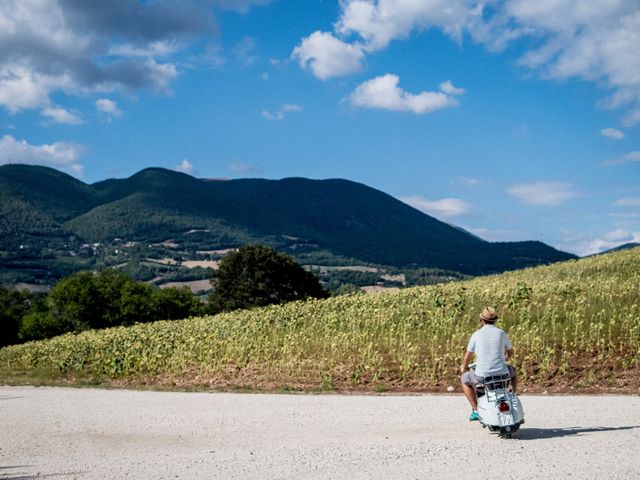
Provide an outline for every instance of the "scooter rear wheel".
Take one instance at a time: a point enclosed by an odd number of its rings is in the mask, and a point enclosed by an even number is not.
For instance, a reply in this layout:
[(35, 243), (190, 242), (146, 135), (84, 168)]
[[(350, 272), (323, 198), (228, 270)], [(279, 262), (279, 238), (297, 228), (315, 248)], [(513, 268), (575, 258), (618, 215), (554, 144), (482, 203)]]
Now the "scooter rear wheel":
[(510, 427), (506, 428), (507, 427), (501, 427), (499, 430), (499, 435), (503, 438), (511, 439), (512, 438), (512, 434), (516, 432), (519, 428), (519, 423), (518, 425), (514, 425)]

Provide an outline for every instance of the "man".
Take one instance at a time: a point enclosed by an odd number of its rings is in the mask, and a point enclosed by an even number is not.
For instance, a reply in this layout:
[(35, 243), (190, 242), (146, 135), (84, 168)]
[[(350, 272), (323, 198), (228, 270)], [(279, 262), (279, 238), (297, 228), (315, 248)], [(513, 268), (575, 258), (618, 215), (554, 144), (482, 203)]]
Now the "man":
[[(462, 386), (465, 395), (472, 407), (472, 412), (468, 420), (479, 420), (477, 409), (477, 401), (475, 386), (483, 382), (484, 377), (496, 375), (509, 374), (511, 378), (512, 391), (516, 393), (517, 379), (515, 369), (506, 363), (513, 355), (513, 348), (507, 333), (493, 324), (499, 318), (492, 307), (486, 306), (480, 314), (480, 321), (483, 326), (471, 336), (461, 367), (462, 374), (461, 378)], [(476, 358), (475, 371), (469, 371), (469, 364), (475, 352)]]

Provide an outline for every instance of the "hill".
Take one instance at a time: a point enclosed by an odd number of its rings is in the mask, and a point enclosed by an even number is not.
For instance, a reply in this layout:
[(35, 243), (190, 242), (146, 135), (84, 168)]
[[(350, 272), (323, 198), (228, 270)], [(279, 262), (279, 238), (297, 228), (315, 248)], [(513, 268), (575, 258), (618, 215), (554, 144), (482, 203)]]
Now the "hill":
[(94, 190), (89, 186), (64, 173), (45, 167), (18, 165), (5, 165), (0, 167), (0, 226), (2, 234), (0, 238), (0, 248), (6, 249), (15, 246), (15, 242), (26, 243), (31, 237), (46, 236), (63, 236), (62, 223), (93, 207), (96, 203)]
[(606, 253), (618, 251), (623, 250), (633, 249), (639, 247), (640, 247), (640, 243), (632, 242), (631, 243), (627, 243), (608, 250), (604, 252), (600, 252), (602, 253)]
[(515, 362), (524, 391), (596, 391), (636, 393), (640, 385), (637, 370), (640, 365), (640, 308), (637, 301), (640, 282), (640, 248), (465, 281), (373, 295), (358, 294), (317, 301), (300, 302), (179, 321), (166, 321), (62, 336), (49, 340), (8, 347), (0, 350), (0, 381), (41, 382), (91, 382), (95, 384), (166, 387), (172, 388), (278, 390), (301, 389), (385, 391), (446, 391), (448, 386), (458, 386), (457, 368), (470, 334), (479, 327), (478, 314), (486, 304), (495, 306), (500, 318), (497, 324), (508, 332), (516, 350)]
[[(341, 179), (321, 180), (290, 178), (279, 180), (250, 179), (223, 181), (205, 181), (177, 172), (156, 168), (145, 169), (127, 179), (112, 179), (88, 185), (53, 169), (23, 165), (0, 166), (2, 224), (1, 267), (16, 274), (33, 267), (35, 263), (46, 266), (45, 259), (66, 260), (70, 268), (96, 268), (154, 257), (158, 259), (173, 257), (184, 260), (204, 260), (194, 252), (220, 250), (250, 243), (266, 244), (292, 254), (304, 263), (350, 262), (408, 268), (424, 267), (442, 269), (473, 275), (496, 272), (555, 262), (574, 257), (538, 242), (491, 243), (427, 215), (384, 193), (362, 184)], [(164, 251), (149, 251), (149, 244), (164, 244)], [(126, 253), (137, 244), (135, 254)]]

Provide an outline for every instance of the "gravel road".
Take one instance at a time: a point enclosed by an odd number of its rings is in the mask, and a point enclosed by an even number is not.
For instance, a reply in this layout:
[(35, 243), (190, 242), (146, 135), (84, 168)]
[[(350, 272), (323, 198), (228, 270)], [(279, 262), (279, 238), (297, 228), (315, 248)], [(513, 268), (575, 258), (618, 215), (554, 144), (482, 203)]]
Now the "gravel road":
[(509, 478), (640, 479), (640, 396), (575, 396), (555, 397), (522, 395), (527, 422), (512, 440), (501, 439), (467, 420), (469, 409), (462, 395), (367, 396), (188, 393), (62, 388), (0, 387), (0, 479), (191, 479), (414, 479)]

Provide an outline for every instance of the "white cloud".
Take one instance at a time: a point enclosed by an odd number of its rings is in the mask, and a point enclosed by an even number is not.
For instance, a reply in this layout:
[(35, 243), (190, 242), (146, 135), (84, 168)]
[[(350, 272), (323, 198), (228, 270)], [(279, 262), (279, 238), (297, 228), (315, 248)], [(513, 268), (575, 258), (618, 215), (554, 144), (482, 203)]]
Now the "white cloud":
[[(96, 2), (35, 0), (6, 0), (0, 3), (0, 105), (13, 114), (26, 109), (36, 109), (57, 122), (77, 123), (77, 118), (61, 107), (52, 105), (51, 95), (60, 92), (66, 95), (82, 95), (117, 91), (136, 92), (142, 90), (169, 91), (169, 85), (177, 75), (177, 68), (173, 57), (186, 47), (193, 38), (213, 31), (213, 19), (207, 3), (196, 0), (187, 0), (174, 5), (170, 2), (140, 2), (136, 1)], [(170, 57), (170, 61), (160, 62), (159, 57)]]
[(617, 129), (613, 128), (605, 128), (600, 131), (600, 132), (602, 136), (613, 139), (618, 140), (623, 139), (625, 136), (623, 132)]
[(335, 37), (330, 33), (316, 31), (308, 37), (303, 39), (300, 45), (295, 48), (292, 53), (292, 58), (297, 59), (301, 67), (311, 70), (316, 77), (323, 80), (338, 76), (355, 73), (361, 71), (363, 67), (364, 52), (358, 44), (353, 45), (342, 41)]
[(9, 135), (4, 135), (0, 140), (0, 164), (16, 163), (23, 164), (31, 164), (48, 166), (61, 169), (78, 176), (82, 175), (83, 167), (79, 160), (84, 153), (86, 149), (81, 145), (63, 142), (56, 142), (51, 144), (35, 145), (31, 145), (24, 140), (18, 140)]
[(282, 110), (285, 112), (302, 112), (303, 108), (300, 106), (296, 104), (287, 104), (283, 105)]
[(589, 239), (585, 239), (576, 243), (572, 249), (580, 256), (596, 254), (629, 243), (640, 243), (640, 231), (633, 232), (620, 229), (617, 229), (604, 234), (602, 238)]
[(57, 88), (63, 90), (69, 87), (69, 82), (67, 78), (60, 76), (56, 77), (36, 72), (29, 68), (15, 63), (0, 64), (0, 105), (5, 107), (10, 113), (15, 113), (23, 109), (42, 109), (50, 107), (49, 92)]
[(606, 241), (616, 242), (629, 241), (633, 240), (634, 236), (633, 234), (627, 231), (621, 229), (617, 229), (607, 233), (605, 237)]
[(474, 187), (478, 186), (480, 184), (480, 180), (475, 178), (461, 177), (459, 177), (449, 182), (449, 185), (453, 186)]
[(561, 182), (536, 182), (532, 183), (522, 183), (511, 186), (507, 191), (508, 194), (514, 197), (524, 204), (538, 206), (550, 207), (559, 205), (569, 200), (578, 196), (571, 183)]
[(244, 37), (233, 49), (233, 53), (237, 62), (244, 68), (248, 67), (253, 64), (258, 60), (258, 56), (255, 55), (256, 43), (254, 39), (248, 37)]
[(116, 102), (106, 98), (101, 98), (103, 99), (98, 99), (95, 103), (96, 109), (101, 113), (106, 115), (109, 121), (114, 117), (118, 117), (122, 115), (122, 112), (119, 108)]
[(44, 116), (49, 118), (55, 122), (55, 123), (62, 124), (76, 125), (82, 123), (81, 118), (73, 114), (62, 108), (49, 107), (42, 110), (41, 113)]
[(163, 40), (149, 43), (151, 44), (141, 46), (128, 43), (118, 44), (111, 46), (106, 54), (110, 56), (133, 57), (141, 57), (150, 58), (165, 57), (174, 54), (182, 48), (182, 45), (174, 41)]
[[(611, 94), (599, 104), (606, 108), (628, 108), (622, 123), (629, 125), (640, 123), (640, 56), (637, 52), (640, 41), (640, 12), (637, 1), (611, 0), (508, 0), (502, 1), (470, 0), (342, 0), (340, 4), (341, 12), (333, 33), (322, 33), (340, 44), (341, 50), (346, 51), (350, 45), (362, 52), (371, 53), (387, 47), (391, 41), (405, 39), (413, 33), (438, 28), (459, 44), (466, 33), (475, 41), (493, 51), (502, 50), (519, 39), (524, 52), (519, 61), (521, 65), (539, 73), (541, 77), (551, 79), (565, 79), (574, 78), (594, 82), (608, 90)], [(352, 73), (360, 68), (352, 68), (325, 77)], [(361, 65), (364, 59), (358, 56), (357, 65)]]
[(194, 63), (197, 65), (203, 65), (206, 67), (211, 67), (218, 68), (222, 67), (227, 63), (227, 59), (223, 56), (223, 49), (221, 45), (214, 43), (209, 43), (205, 48), (204, 52), (194, 57)]
[(184, 173), (190, 175), (191, 175), (195, 172), (195, 168), (194, 167), (187, 159), (183, 159), (180, 164), (176, 165), (173, 169), (173, 170)]
[(170, 63), (158, 63), (153, 59), (148, 59), (141, 65), (137, 67), (146, 78), (145, 81), (149, 83), (143, 87), (152, 90), (162, 92), (171, 92), (171, 91), (168, 85), (178, 76), (178, 72), (176, 66)]
[(605, 161), (605, 165), (616, 165), (640, 162), (640, 151), (633, 151), (613, 159), (606, 162)]
[(471, 205), (463, 200), (455, 198), (445, 198), (438, 200), (432, 200), (419, 196), (407, 196), (399, 198), (401, 201), (415, 208), (435, 217), (443, 217), (445, 218), (459, 216), (470, 211)]
[(272, 113), (267, 110), (262, 110), (261, 115), (264, 118), (274, 121), (283, 120), (284, 118), (284, 113), (281, 111), (277, 111), (274, 113)]
[[(410, 112), (416, 114), (425, 114), (444, 108), (458, 106), (458, 100), (443, 92), (431, 92), (427, 91), (417, 94), (411, 94), (398, 87), (399, 76), (391, 74), (387, 74), (367, 81), (357, 87), (353, 93), (347, 99), (353, 107), (368, 108), (373, 108), (405, 112)], [(450, 82), (444, 82), (453, 88)]]
[(356, 34), (363, 38), (368, 51), (384, 49), (392, 40), (406, 38), (415, 30), (425, 30), (433, 26), (439, 27), (456, 39), (460, 40), (463, 28), (471, 12), (465, 0), (345, 0), (341, 2), (342, 14), (336, 26), (336, 31), (345, 36)]
[(447, 81), (440, 84), (440, 90), (445, 93), (451, 95), (461, 95), (466, 92), (465, 91), (464, 89), (455, 87), (450, 80), (447, 80)]
[(269, 120), (283, 120), (285, 117), (285, 113), (292, 112), (302, 112), (303, 110), (301, 106), (294, 104), (285, 104), (277, 111), (273, 113), (267, 110), (263, 110), (260, 115)]
[(617, 200), (614, 204), (614, 206), (627, 207), (640, 207), (640, 198), (635, 197), (628, 197), (626, 198), (622, 198)]

